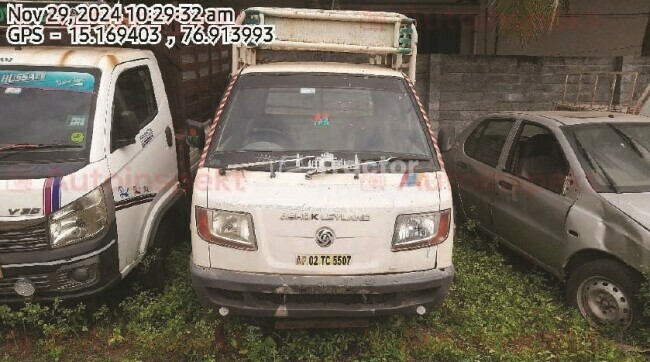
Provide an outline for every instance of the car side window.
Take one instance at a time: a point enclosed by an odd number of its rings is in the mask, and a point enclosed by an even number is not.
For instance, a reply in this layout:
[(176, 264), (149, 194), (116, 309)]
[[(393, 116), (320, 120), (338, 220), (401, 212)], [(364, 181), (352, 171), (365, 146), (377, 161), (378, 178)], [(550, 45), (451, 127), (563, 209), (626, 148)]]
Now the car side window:
[(524, 123), (515, 143), (508, 162), (507, 171), (515, 176), (519, 177), (558, 194), (562, 193), (565, 180), (569, 172), (569, 168), (565, 156), (555, 135), (548, 129), (540, 125), (531, 123)]
[(515, 122), (514, 120), (504, 119), (489, 119), (481, 123), (470, 135), (466, 140), (464, 146), (465, 153), (470, 157), (478, 161), (486, 164), (492, 167), (497, 167), (501, 153), (508, 137)]
[(152, 82), (148, 66), (142, 66), (127, 70), (120, 74), (117, 80), (113, 104), (113, 128), (118, 132), (113, 135), (119, 138), (120, 125), (119, 121), (123, 112), (129, 111), (134, 113), (141, 129), (153, 120), (158, 111)]

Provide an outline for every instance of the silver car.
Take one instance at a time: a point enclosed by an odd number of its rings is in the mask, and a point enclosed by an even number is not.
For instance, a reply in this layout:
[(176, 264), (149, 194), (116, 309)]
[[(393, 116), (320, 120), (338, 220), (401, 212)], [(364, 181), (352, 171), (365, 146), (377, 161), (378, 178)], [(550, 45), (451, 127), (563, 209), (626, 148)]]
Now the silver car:
[(439, 139), (460, 215), (477, 221), (482, 228), (496, 236), (507, 246), (566, 282), (567, 301), (578, 307), (583, 316), (594, 325), (613, 325), (621, 329), (630, 329), (641, 319), (643, 310), (636, 296), (642, 277), (641, 272), (650, 262), (650, 118), (615, 113), (593, 112), (506, 112), (489, 115), (475, 122), (457, 137), (453, 138), (447, 127), (440, 130)]

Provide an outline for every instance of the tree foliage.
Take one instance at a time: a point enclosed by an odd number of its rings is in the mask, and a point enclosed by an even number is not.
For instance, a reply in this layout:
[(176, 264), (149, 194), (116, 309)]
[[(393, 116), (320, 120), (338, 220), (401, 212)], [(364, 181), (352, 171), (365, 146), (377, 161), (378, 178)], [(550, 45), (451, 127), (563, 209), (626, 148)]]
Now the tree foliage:
[(559, 10), (568, 8), (568, 0), (489, 0), (491, 12), (495, 15), (499, 32), (508, 37), (514, 37), (522, 44), (535, 39), (544, 34), (548, 34), (559, 21)]

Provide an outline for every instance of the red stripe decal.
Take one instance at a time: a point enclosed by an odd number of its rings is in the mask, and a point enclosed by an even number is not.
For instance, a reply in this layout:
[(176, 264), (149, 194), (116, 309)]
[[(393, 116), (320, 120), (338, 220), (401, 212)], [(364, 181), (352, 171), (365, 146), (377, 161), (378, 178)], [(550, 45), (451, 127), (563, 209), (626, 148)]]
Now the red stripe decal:
[(227, 88), (223, 96), (214, 118), (212, 122), (211, 128), (208, 134), (206, 142), (199, 163), (199, 168), (203, 167), (207, 154), (212, 139), (218, 123), (221, 117), (224, 108), (228, 100), (234, 84), (237, 79), (239, 75), (233, 75)]
[(443, 159), (434, 134), (432, 125), (427, 113), (425, 111), (422, 103), (416, 92), (415, 86), (412, 81), (408, 78), (406, 78), (407, 83), (413, 94), (415, 98), (420, 111), (424, 118), (426, 126), (434, 147), (440, 167), (442, 172), (445, 172), (445, 167)]

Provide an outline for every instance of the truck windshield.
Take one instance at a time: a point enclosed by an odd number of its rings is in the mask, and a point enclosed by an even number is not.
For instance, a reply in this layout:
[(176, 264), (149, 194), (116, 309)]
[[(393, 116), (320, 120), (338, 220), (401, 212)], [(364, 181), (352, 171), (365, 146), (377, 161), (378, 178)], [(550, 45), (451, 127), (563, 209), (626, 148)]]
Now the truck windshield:
[(402, 79), (391, 77), (365, 76), (342, 74), (302, 74), (288, 73), (268, 74), (244, 74), (238, 81), (230, 104), (222, 120), (210, 151), (211, 158), (226, 153), (285, 152), (337, 152), (369, 154), (375, 152), (394, 156), (407, 155), (431, 158), (432, 154), (427, 138), (423, 118), (416, 109), (412, 95)]
[[(47, 158), (46, 154), (54, 152), (74, 152), (76, 157), (89, 143), (96, 90), (96, 76), (99, 71), (79, 69), (43, 67), (20, 67), (10, 68), (2, 67), (0, 73), (0, 147), (11, 153), (11, 145), (22, 144), (49, 146), (55, 145), (58, 147), (42, 147), (22, 148), (20, 152), (14, 152), (19, 159), (27, 154), (39, 154), (41, 158)], [(2, 160), (11, 158), (4, 154)]]
[(624, 193), (629, 192), (650, 192), (650, 123), (609, 123), (605, 124), (597, 124), (583, 125), (572, 127), (569, 132), (573, 134), (573, 144), (587, 174), (589, 181), (596, 191)]

